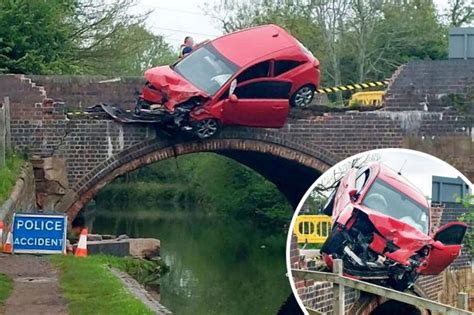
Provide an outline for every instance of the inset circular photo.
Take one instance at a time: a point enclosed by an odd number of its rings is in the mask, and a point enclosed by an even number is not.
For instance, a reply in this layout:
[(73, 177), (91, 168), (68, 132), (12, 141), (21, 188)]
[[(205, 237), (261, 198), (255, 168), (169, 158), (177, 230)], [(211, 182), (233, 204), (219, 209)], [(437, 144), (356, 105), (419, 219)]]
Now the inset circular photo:
[[(293, 217), (287, 241), (287, 266), (292, 289), (300, 306), (309, 313), (360, 314), (422, 314), (446, 305), (459, 306), (460, 293), (472, 290), (472, 256), (473, 240), (471, 227), (474, 208), (473, 185), (463, 174), (442, 160), (421, 152), (403, 149), (381, 149), (358, 154), (339, 163), (320, 176), (303, 197)], [(421, 297), (439, 304), (423, 304), (415, 297)]]

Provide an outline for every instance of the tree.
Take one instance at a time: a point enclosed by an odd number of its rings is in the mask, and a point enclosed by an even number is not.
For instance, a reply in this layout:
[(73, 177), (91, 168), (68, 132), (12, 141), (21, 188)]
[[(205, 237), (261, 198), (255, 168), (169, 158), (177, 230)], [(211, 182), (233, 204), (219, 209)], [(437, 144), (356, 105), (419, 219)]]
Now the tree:
[(350, 29), (350, 35), (351, 39), (348, 43), (353, 47), (356, 54), (357, 66), (357, 82), (364, 82), (371, 71), (371, 61), (375, 55), (376, 56), (382, 52), (382, 54), (384, 49), (376, 46), (377, 38), (381, 34), (377, 34), (377, 25), (382, 18), (382, 2), (375, 0), (368, 1), (364, 0), (352, 0), (350, 4), (352, 13), (352, 18), (350, 18), (348, 22)]
[(106, 75), (118, 75), (141, 76), (145, 70), (155, 66), (173, 63), (177, 58), (177, 53), (173, 51), (172, 47), (164, 41), (163, 37), (154, 34), (147, 30), (141, 25), (131, 25), (118, 28), (112, 37), (106, 41), (114, 41), (107, 47), (99, 47), (87, 53), (87, 57), (84, 56), (83, 72), (92, 73), (98, 73)]
[[(150, 12), (146, 12), (136, 15), (130, 13), (130, 8), (135, 4), (136, 0), (119, 0), (115, 1), (99, 0), (78, 0), (76, 6), (76, 10), (71, 18), (75, 27), (71, 36), (77, 47), (75, 60), (83, 73), (120, 74), (139, 74), (153, 62), (161, 63), (170, 61), (171, 49), (164, 41), (161, 36), (155, 35), (146, 30), (144, 23)], [(160, 56), (164, 57), (164, 60), (156, 60)]]
[(469, 250), (471, 255), (471, 258), (474, 257), (474, 232), (472, 228), (472, 226), (474, 223), (474, 195), (467, 195), (464, 199), (460, 198), (458, 198), (458, 202), (462, 203), (465, 209), (467, 209), (467, 212), (458, 219), (460, 220), (467, 223), (470, 227), (465, 237), (464, 242)]
[(69, 36), (73, 27), (66, 19), (74, 12), (75, 5), (74, 1), (44, 1), (0, 0), (0, 72), (21, 73), (56, 73), (73, 72), (77, 70), (71, 62), (73, 58), (74, 43)]
[(102, 74), (116, 74), (141, 75), (143, 70), (150, 66), (173, 61), (173, 52), (170, 46), (166, 44), (161, 36), (152, 34), (143, 26), (149, 12), (137, 15), (130, 14), (130, 8), (135, 4), (134, 0), (119, 0), (111, 2), (106, 0), (54, 0), (50, 1), (40, 0), (35, 1), (19, 0), (0, 0), (0, 72), (35, 74), (75, 74), (79, 73)]
[(458, 27), (462, 26), (466, 24), (470, 24), (474, 19), (474, 7), (472, 1), (460, 0), (450, 0), (446, 13), (445, 13), (451, 26)]
[[(348, 0), (325, 0), (323, 1), (309, 1), (308, 8), (315, 21), (322, 31), (324, 40), (323, 44), (327, 47), (327, 51), (329, 55), (330, 67), (332, 71), (328, 72), (332, 79), (335, 86), (341, 85), (342, 82), (340, 62), (344, 36), (346, 29), (346, 24), (345, 19), (348, 13), (350, 1)], [(342, 98), (340, 93), (337, 93), (337, 98), (340, 102)]]
[(284, 1), (254, 0), (242, 1), (222, 0), (213, 5), (207, 5), (206, 13), (215, 18), (226, 32), (233, 31), (241, 28), (268, 23), (275, 23), (284, 27), (304, 44), (321, 62), (323, 87), (376, 79), (386, 79), (400, 65), (414, 59), (441, 59), (447, 56), (447, 44), (446, 29), (441, 22), (432, 0), (288, 0)]

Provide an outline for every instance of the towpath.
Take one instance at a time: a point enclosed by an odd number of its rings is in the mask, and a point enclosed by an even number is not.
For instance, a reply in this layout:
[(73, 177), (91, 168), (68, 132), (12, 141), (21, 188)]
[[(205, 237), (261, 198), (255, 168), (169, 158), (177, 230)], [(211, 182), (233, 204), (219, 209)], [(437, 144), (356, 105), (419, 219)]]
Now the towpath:
[(58, 282), (58, 272), (52, 265), (48, 257), (35, 256), (29, 255), (10, 255), (0, 254), (0, 273), (4, 273), (14, 280), (14, 287), (12, 292), (5, 304), (4, 311), (4, 315), (15, 315), (20, 314), (28, 315), (32, 314), (39, 315), (47, 314), (64, 315), (68, 314), (66, 301), (61, 293)]

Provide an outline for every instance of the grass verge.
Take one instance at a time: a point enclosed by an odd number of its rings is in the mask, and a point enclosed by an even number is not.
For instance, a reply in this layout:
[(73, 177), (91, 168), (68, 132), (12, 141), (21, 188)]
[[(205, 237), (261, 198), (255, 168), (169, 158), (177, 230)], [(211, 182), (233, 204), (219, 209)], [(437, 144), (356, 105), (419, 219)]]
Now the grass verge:
[(15, 154), (8, 154), (6, 158), (6, 167), (0, 169), (0, 205), (9, 198), (9, 196), (15, 184), (21, 168), (24, 162), (24, 160), (19, 156)]
[(132, 258), (120, 258), (98, 255), (85, 258), (77, 258), (73, 256), (52, 256), (52, 263), (61, 270), (60, 285), (68, 302), (69, 311), (71, 315), (94, 314), (112, 314), (117, 315), (124, 314), (154, 314), (144, 304), (128, 292), (120, 280), (113, 275), (106, 267), (113, 266), (121, 270), (125, 271), (126, 267), (130, 262)]
[(13, 280), (4, 274), (0, 274), (0, 312), (1, 312), (4, 306), (5, 301), (9, 296), (13, 288)]

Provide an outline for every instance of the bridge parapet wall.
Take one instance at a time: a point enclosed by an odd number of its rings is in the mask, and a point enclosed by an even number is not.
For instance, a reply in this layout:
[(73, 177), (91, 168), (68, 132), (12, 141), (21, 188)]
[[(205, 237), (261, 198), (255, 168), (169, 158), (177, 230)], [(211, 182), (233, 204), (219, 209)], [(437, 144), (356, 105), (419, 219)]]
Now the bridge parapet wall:
[(390, 111), (411, 111), (415, 110), (424, 111), (444, 111), (447, 105), (442, 101), (443, 96), (453, 93), (465, 95), (470, 89), (474, 88), (474, 60), (427, 60), (423, 61), (414, 61), (402, 66), (396, 74), (386, 93), (385, 104), (385, 110)]
[[(88, 182), (97, 176), (99, 166), (133, 160), (136, 153), (133, 148), (161, 141), (167, 141), (171, 147), (185, 143), (191, 146), (206, 148), (200, 141), (180, 139), (178, 143), (149, 127), (118, 124), (110, 120), (99, 120), (82, 117), (68, 118), (63, 113), (69, 108), (81, 108), (101, 102), (120, 103), (130, 107), (135, 98), (135, 89), (140, 88), (142, 82), (140, 78), (130, 78), (117, 82), (98, 83), (107, 78), (87, 77), (36, 76), (33, 81), (19, 75), (0, 75), (0, 97), (9, 96), (12, 104), (12, 131), (13, 143), (17, 150), (44, 157), (53, 156), (65, 158), (70, 187), (87, 187)], [(259, 139), (262, 143), (288, 149), (282, 156), (302, 164), (309, 157), (329, 166), (351, 155), (371, 149), (394, 147), (417, 148), (441, 157), (468, 174), (474, 181), (474, 166), (465, 160), (458, 160), (460, 155), (470, 158), (474, 156), (472, 142), (472, 123), (467, 118), (450, 111), (433, 112), (421, 110), (416, 100), (408, 98), (388, 99), (385, 110), (372, 112), (327, 113), (321, 116), (313, 116), (302, 119), (290, 119), (283, 129), (275, 130), (229, 127), (216, 140), (228, 141), (229, 137), (243, 142), (239, 149), (256, 150), (244, 141)], [(391, 93), (401, 93), (408, 88), (410, 72), (400, 71), (399, 77), (391, 85)], [(422, 287), (433, 289), (426, 294), (433, 297), (440, 290), (439, 278), (427, 278)], [(434, 150), (435, 144), (448, 141), (449, 153)], [(328, 304), (330, 294), (313, 294), (319, 302)], [(458, 91), (462, 87), (460, 83), (451, 89)], [(427, 106), (429, 110), (440, 108)], [(454, 143), (463, 143), (459, 148)], [(347, 295), (355, 299), (358, 295)], [(469, 68), (474, 70), (474, 62)], [(35, 82), (41, 83), (41, 88)]]

